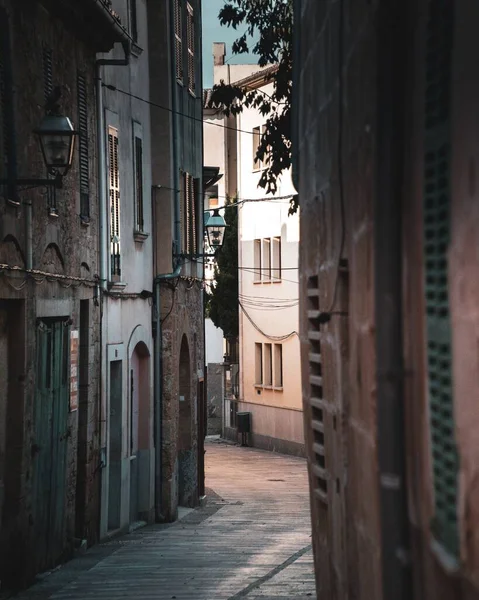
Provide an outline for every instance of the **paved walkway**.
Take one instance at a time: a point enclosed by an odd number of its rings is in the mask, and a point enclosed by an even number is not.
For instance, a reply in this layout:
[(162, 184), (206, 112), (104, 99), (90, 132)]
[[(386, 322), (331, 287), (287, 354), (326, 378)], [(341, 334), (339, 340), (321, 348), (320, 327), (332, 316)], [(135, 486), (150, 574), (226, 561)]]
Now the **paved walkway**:
[(304, 460), (220, 443), (209, 443), (206, 447), (206, 478), (209, 494), (207, 506), (188, 513), (182, 520), (174, 524), (149, 526), (121, 538), (100, 544), (61, 568), (19, 596), (17, 600), (170, 600), (294, 600), (315, 599), (306, 467)]

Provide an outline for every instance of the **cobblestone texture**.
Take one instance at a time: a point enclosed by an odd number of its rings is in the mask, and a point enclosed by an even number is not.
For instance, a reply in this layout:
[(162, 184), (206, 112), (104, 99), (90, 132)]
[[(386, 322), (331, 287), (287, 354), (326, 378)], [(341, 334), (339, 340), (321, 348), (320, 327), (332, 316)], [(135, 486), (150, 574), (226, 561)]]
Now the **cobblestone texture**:
[(298, 600), (315, 598), (306, 464), (304, 460), (272, 453), (211, 442), (207, 447), (206, 473), (209, 497), (207, 506), (188, 513), (180, 522), (146, 527), (130, 535), (100, 544), (52, 574), (20, 596), (17, 600), (112, 600), (140, 598), (144, 600), (236, 600), (242, 598), (249, 600)]

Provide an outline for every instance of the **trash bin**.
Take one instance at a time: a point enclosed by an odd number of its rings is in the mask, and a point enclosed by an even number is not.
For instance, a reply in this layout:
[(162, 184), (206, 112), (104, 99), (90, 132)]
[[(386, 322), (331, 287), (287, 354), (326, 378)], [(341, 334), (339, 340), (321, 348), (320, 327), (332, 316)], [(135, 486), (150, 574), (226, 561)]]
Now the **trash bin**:
[(237, 425), (238, 433), (246, 434), (251, 432), (251, 412), (237, 412)]

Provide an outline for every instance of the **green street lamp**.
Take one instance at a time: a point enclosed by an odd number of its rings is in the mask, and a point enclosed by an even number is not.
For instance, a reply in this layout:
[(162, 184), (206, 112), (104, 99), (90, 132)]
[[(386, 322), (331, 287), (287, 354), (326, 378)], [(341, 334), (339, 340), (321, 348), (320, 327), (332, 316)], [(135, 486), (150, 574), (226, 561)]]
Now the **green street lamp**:
[(215, 209), (205, 221), (205, 229), (207, 234), (209, 246), (215, 251), (221, 248), (224, 242), (224, 238), (227, 225), (224, 218), (219, 213), (219, 209)]

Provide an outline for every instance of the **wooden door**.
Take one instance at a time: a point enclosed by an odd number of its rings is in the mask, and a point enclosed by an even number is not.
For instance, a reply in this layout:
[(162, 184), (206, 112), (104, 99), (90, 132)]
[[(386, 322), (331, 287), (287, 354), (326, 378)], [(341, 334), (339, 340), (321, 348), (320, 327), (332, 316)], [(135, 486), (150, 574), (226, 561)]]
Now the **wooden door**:
[(66, 490), (66, 456), (68, 433), (69, 389), (69, 327), (66, 320), (39, 320), (37, 328), (37, 371), (35, 401), (35, 436), (32, 451), (34, 473), (33, 508), (37, 556), (44, 556), (40, 568), (47, 568), (56, 562), (61, 556), (64, 550), (64, 513)]

